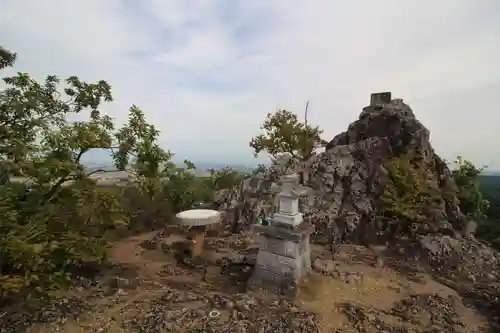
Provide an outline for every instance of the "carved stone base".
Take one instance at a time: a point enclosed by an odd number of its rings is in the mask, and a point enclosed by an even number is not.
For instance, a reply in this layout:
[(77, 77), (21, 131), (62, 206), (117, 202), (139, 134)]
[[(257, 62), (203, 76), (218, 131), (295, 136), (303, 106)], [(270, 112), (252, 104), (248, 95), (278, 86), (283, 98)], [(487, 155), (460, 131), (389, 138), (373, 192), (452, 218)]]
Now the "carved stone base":
[[(257, 255), (257, 261), (252, 275), (248, 282), (249, 289), (259, 289), (291, 297), (293, 297), (297, 294), (300, 281), (311, 271), (311, 259), (309, 238), (314, 228), (305, 226), (297, 230), (286, 230), (270, 227), (260, 236), (259, 251)], [(262, 225), (259, 230), (262, 231)]]
[(282, 295), (287, 297), (294, 298), (299, 293), (299, 288), (298, 281), (290, 277), (281, 276), (261, 269), (256, 269), (249, 280), (247, 286), (248, 290), (262, 290), (266, 292)]

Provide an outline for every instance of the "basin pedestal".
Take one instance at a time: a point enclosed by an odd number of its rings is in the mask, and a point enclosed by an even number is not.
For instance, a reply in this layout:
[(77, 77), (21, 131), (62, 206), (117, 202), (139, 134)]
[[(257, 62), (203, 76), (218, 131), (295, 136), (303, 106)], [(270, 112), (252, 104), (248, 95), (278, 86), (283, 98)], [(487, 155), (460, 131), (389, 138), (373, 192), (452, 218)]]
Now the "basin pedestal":
[(204, 226), (195, 226), (190, 228), (188, 236), (188, 239), (190, 242), (191, 251), (190, 252), (193, 257), (197, 256), (201, 256), (202, 252), (203, 252), (204, 246), (205, 231), (206, 227)]
[(176, 216), (180, 224), (189, 228), (188, 238), (191, 250), (190, 252), (193, 257), (201, 256), (204, 249), (204, 242), (206, 227), (220, 221), (220, 214), (218, 211), (205, 209), (192, 209), (194, 210), (189, 210), (178, 213)]

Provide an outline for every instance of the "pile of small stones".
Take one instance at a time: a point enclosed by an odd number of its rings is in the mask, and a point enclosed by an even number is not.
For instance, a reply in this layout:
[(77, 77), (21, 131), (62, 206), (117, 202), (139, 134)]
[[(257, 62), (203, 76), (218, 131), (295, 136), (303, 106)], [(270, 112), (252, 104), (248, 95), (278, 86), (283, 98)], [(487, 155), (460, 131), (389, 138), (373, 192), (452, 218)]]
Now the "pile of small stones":
[(487, 317), (492, 330), (500, 332), (500, 315), (498, 309), (500, 309), (500, 253), (488, 246), (471, 237), (470, 238), (456, 239), (445, 236), (425, 236), (420, 241), (427, 261), (434, 273), (435, 279), (451, 287), (478, 309), (483, 316)]
[(363, 274), (360, 272), (355, 272), (338, 270), (334, 263), (330, 261), (326, 260), (317, 259), (313, 261), (312, 266), (313, 270), (321, 274), (326, 276), (330, 276), (345, 283), (355, 285), (360, 283), (363, 278)]
[[(466, 327), (460, 320), (459, 316), (455, 310), (455, 299), (451, 298), (444, 298), (434, 294), (415, 294), (407, 297), (394, 305), (392, 309), (385, 311), (375, 309), (356, 304), (348, 303), (340, 305), (341, 311), (345, 314), (353, 328), (355, 328), (356, 332), (365, 333), (383, 332), (388, 333), (470, 333)], [(337, 330), (338, 333), (343, 331)]]
[(70, 298), (62, 298), (52, 302), (48, 302), (41, 304), (33, 304), (20, 310), (0, 312), (0, 333), (4, 333), (25, 332), (26, 329), (34, 323), (41, 323), (62, 324), (69, 320), (77, 318), (80, 314), (91, 310), (88, 300), (78, 297), (72, 297)]
[[(106, 332), (110, 327), (121, 327), (124, 332), (158, 333), (180, 331), (184, 332), (225, 333), (231, 332), (238, 333), (284, 333), (288, 332), (309, 333), (318, 333), (317, 318), (315, 314), (301, 310), (291, 302), (284, 300), (264, 300), (244, 293), (231, 295), (216, 292), (180, 290), (164, 286), (163, 292), (150, 299), (141, 299), (120, 308), (120, 312), (109, 318), (103, 318), (99, 328), (94, 327), (92, 331), (96, 333)], [(53, 327), (55, 332), (62, 332), (61, 328), (67, 320), (75, 319), (83, 312), (98, 311), (91, 307), (90, 303), (82, 299), (62, 299), (50, 307), (45, 307), (43, 311), (32, 314), (27, 313), (9, 314), (0, 317), (0, 333), (24, 332), (32, 323), (46, 323)], [(117, 300), (127, 293), (119, 288), (115, 295)]]
[(285, 301), (273, 301), (267, 302), (246, 294), (239, 294), (230, 296), (214, 293), (205, 293), (201, 294), (169, 289), (161, 297), (151, 301), (148, 305), (150, 308), (146, 314), (123, 323), (123, 327), (130, 330), (151, 333), (181, 330), (185, 332), (232, 332), (241, 333), (296, 332), (313, 333), (318, 332), (315, 315), (298, 309), (292, 303)]

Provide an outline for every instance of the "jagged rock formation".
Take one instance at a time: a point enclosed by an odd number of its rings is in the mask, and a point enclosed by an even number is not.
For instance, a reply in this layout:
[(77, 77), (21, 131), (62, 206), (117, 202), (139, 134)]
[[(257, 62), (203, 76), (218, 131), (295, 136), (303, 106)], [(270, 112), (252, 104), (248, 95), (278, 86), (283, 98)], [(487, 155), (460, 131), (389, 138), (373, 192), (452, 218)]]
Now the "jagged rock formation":
[[(238, 188), (219, 194), (218, 201), (221, 209), (225, 210), (227, 226), (234, 231), (255, 222), (260, 212), (272, 213), (274, 198), (273, 190), (280, 175), (298, 171), (307, 173), (306, 182), (310, 193), (301, 199), (301, 210), (307, 219), (316, 226), (318, 236), (322, 236), (334, 250), (339, 243), (354, 242), (369, 246), (382, 242), (392, 241), (393, 246), (388, 248), (389, 252), (402, 254), (402, 260), (398, 260), (396, 266), (427, 267), (436, 279), (456, 290), (461, 296), (471, 301), (489, 320), (492, 331), (500, 330), (500, 318), (497, 311), (500, 306), (500, 253), (475, 239), (471, 233), (474, 223), (468, 220), (460, 211), (456, 194), (457, 189), (448, 166), (435, 152), (430, 143), (430, 131), (418, 121), (410, 107), (399, 99), (391, 100), (390, 93), (373, 94), (370, 105), (364, 108), (357, 120), (350, 124), (347, 130), (334, 137), (328, 144), (324, 152), (314, 156), (304, 164), (289, 160), (242, 182)], [(415, 202), (418, 221), (425, 225), (422, 232), (405, 235), (385, 235), (378, 222), (381, 209), (380, 199), (386, 185), (390, 182), (388, 162), (409, 157), (411, 163), (422, 165), (426, 172), (424, 182), (434, 194), (431, 199)]]
[(321, 195), (326, 206), (322, 210), (328, 212), (333, 232), (343, 239), (360, 240), (364, 237), (373, 236), (376, 228), (375, 221), (378, 211), (378, 200), (387, 178), (386, 162), (395, 157), (409, 156), (424, 165), (429, 174), (428, 185), (441, 194), (434, 200), (426, 202), (419, 212), (427, 222), (432, 232), (461, 233), (466, 232), (467, 220), (460, 211), (454, 195), (446, 196), (442, 193), (457, 191), (451, 173), (446, 164), (434, 151), (430, 143), (430, 131), (417, 120), (411, 108), (399, 99), (389, 101), (374, 102), (363, 110), (358, 120), (349, 125), (348, 130), (338, 135), (327, 145), (325, 153), (318, 155), (310, 170), (309, 185)]
[[(365, 243), (375, 242), (380, 233), (375, 222), (378, 214), (378, 200), (388, 177), (386, 163), (393, 158), (408, 156), (424, 165), (429, 172), (428, 185), (439, 193), (452, 193), (456, 188), (451, 173), (446, 164), (434, 151), (430, 143), (430, 131), (418, 121), (410, 107), (400, 99), (391, 100), (390, 93), (372, 94), (372, 100), (369, 106), (365, 107), (357, 120), (350, 124), (346, 132), (341, 133), (328, 143), (324, 152), (314, 156), (306, 162), (308, 175), (306, 179), (310, 195), (301, 199), (302, 210), (307, 218), (334, 242), (351, 241)], [(272, 209), (273, 197), (273, 183), (277, 182), (279, 175), (296, 170), (297, 162), (289, 161), (244, 181), (238, 188), (227, 192), (218, 198), (222, 209), (227, 210), (226, 219), (233, 227), (253, 223), (261, 211), (267, 212)], [(427, 203), (419, 209), (419, 213), (427, 222), (429, 233), (443, 233), (455, 236), (466, 234), (468, 220), (460, 212), (455, 196), (440, 195)]]

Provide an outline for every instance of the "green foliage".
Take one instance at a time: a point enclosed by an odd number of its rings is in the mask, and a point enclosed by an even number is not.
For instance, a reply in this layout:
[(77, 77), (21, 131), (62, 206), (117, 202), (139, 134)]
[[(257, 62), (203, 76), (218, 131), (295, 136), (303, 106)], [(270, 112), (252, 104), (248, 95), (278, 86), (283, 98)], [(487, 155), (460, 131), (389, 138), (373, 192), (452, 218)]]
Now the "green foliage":
[(409, 156), (403, 156), (386, 162), (385, 167), (388, 173), (388, 179), (383, 189), (380, 199), (380, 206), (378, 219), (382, 224), (382, 229), (386, 232), (392, 235), (414, 235), (429, 229), (424, 215), (421, 210), (426, 204), (439, 198), (439, 191), (430, 186), (429, 177), (430, 175), (428, 169), (420, 162), (413, 162)]
[(168, 173), (163, 183), (164, 189), (163, 187), (164, 193), (173, 210), (174, 213), (184, 210), (193, 208), (197, 206), (201, 203), (211, 201), (212, 193), (202, 178), (196, 176), (194, 172), (195, 168), (190, 162), (185, 161), (186, 167), (184, 168), (178, 167), (171, 163), (167, 166)]
[[(138, 107), (132, 106), (129, 113), (129, 121), (128, 126), (121, 128), (116, 134), (116, 138), (118, 142), (117, 149), (112, 152), (116, 167), (120, 170), (126, 170), (135, 176), (139, 186), (149, 198), (152, 198), (163, 190), (163, 181), (171, 175), (175, 175), (179, 172), (178, 168), (170, 161), (173, 155), (170, 151), (163, 150), (157, 143), (159, 132), (154, 126), (147, 123), (145, 119), (144, 114)], [(190, 162), (186, 161), (187, 166), (192, 167)], [(132, 161), (134, 168), (128, 168)]]
[(479, 188), (478, 180), (480, 175), (483, 170), (482, 168), (476, 168), (470, 161), (466, 160), (459, 156), (458, 156), (455, 162), (456, 167), (452, 172), (454, 180), (459, 190), (457, 196), (460, 202), (460, 211), (470, 218), (477, 221), (481, 221), (487, 218), (486, 214), (489, 204), (488, 200), (485, 200)]
[(0, 48), (0, 70), (6, 67), (8, 67), (12, 66), (16, 59), (17, 55), (4, 48), (1, 45)]
[(281, 154), (287, 153), (296, 158), (305, 159), (311, 156), (314, 150), (323, 145), (320, 136), (323, 132), (318, 126), (314, 127), (300, 121), (295, 113), (285, 110), (279, 110), (273, 114), (269, 113), (261, 128), (264, 133), (252, 138), (249, 145), (254, 151), (254, 155), (256, 156), (263, 151), (268, 153), (274, 157)]
[(172, 166), (171, 171), (164, 181), (164, 194), (172, 209), (175, 213), (180, 211), (196, 207), (212, 205), (214, 194), (218, 190), (231, 188), (237, 185), (242, 180), (242, 175), (238, 172), (227, 167), (217, 170), (214, 169), (208, 170), (209, 175), (205, 177), (198, 176), (193, 172), (188, 172), (195, 169), (194, 165), (187, 165), (186, 169)]
[(482, 175), (478, 177), (478, 184), (482, 194), (483, 194), (485, 199), (490, 203), (486, 213), (487, 217), (486, 220), (480, 221), (476, 234), (478, 238), (485, 240), (490, 243), (500, 251), (500, 176), (488, 176)]
[(242, 173), (239, 172), (228, 167), (225, 167), (219, 170), (213, 169), (208, 170), (210, 174), (210, 181), (209, 186), (213, 191), (217, 191), (223, 189), (229, 189), (239, 184), (243, 177)]
[[(30, 295), (46, 292), (66, 285), (70, 278), (70, 268), (83, 261), (104, 259), (108, 243), (105, 237), (106, 231), (126, 224), (127, 220), (118, 197), (112, 192), (97, 185), (81, 162), (82, 156), (94, 148), (106, 149), (110, 151), (119, 170), (128, 170), (137, 177), (137, 188), (151, 200), (164, 190), (162, 180), (178, 177), (181, 172), (170, 164), (171, 153), (160, 148), (156, 142), (159, 132), (145, 121), (143, 112), (135, 106), (130, 109), (128, 123), (117, 130), (111, 118), (100, 113), (101, 103), (112, 101), (110, 87), (105, 81), (86, 83), (73, 76), (64, 81), (66, 88), (61, 92), (58, 88), (60, 81), (56, 76), (48, 76), (42, 84), (22, 72), (15, 76), (4, 78), (7, 88), (0, 92), (0, 217), (0, 296), (4, 297), (13, 293), (26, 292)], [(15, 55), (0, 48), (0, 67), (11, 65), (15, 59)], [(81, 113), (88, 113), (87, 120), (69, 122), (72, 116)]]
[(490, 203), (489, 204), (486, 214), (488, 220), (496, 220), (500, 221), (500, 176), (479, 175), (477, 183), (481, 192), (486, 200)]
[[(393, 233), (415, 234), (429, 229), (421, 209), (433, 201), (439, 200), (440, 195), (450, 200), (452, 195), (459, 200), (459, 206), (462, 212), (469, 218), (479, 222), (479, 227), (475, 236), (493, 243), (500, 240), (500, 208), (500, 180), (495, 186), (489, 181), (483, 183), (483, 187), (488, 190), (484, 197), (480, 190), (479, 183), (481, 176), (482, 169), (476, 168), (471, 162), (459, 157), (455, 160), (456, 168), (452, 169), (453, 180), (457, 186), (456, 190), (444, 189), (440, 190), (433, 188), (428, 180), (430, 175), (425, 166), (418, 162), (411, 162), (410, 157), (405, 157), (393, 159), (386, 164), (386, 168), (389, 174), (389, 180), (385, 187), (380, 199), (381, 204), (380, 219), (388, 230)], [(489, 200), (495, 203), (492, 207), (489, 203)]]

